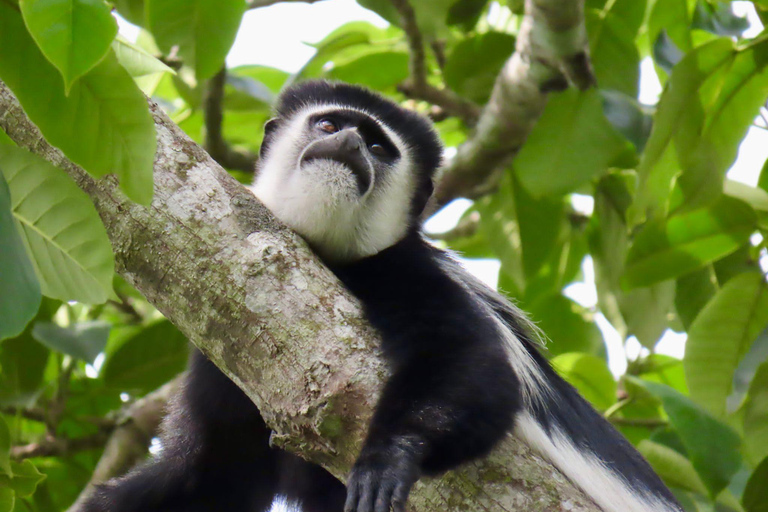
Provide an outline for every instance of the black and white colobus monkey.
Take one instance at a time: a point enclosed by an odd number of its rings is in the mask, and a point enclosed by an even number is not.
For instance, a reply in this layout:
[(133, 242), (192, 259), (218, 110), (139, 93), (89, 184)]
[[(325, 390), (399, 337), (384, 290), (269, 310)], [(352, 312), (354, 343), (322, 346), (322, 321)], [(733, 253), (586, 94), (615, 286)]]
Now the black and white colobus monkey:
[(438, 474), (485, 454), (510, 431), (548, 459), (607, 512), (681, 512), (674, 497), (634, 448), (551, 369), (532, 341), (528, 320), (518, 309), (467, 273), (449, 254), (430, 245), (421, 235), (419, 217), (432, 191), (432, 179), (441, 159), (441, 143), (427, 120), (368, 90), (339, 83), (307, 82), (289, 88), (281, 95), (276, 118), (267, 124), (254, 192), (278, 218), (302, 235), (362, 304), (371, 323), (379, 330), (392, 372), (373, 416), (364, 446), (345, 487), (319, 468), (268, 446), (269, 431), (249, 399), (200, 354), (195, 353), (184, 388), (171, 410), (163, 438), (163, 450), (154, 461), (101, 488), (85, 507), (89, 511), (185, 512), (200, 511), (260, 512), (268, 508), (275, 494), (283, 494), (311, 512), (373, 512), (402, 511), (412, 484), (421, 476)]

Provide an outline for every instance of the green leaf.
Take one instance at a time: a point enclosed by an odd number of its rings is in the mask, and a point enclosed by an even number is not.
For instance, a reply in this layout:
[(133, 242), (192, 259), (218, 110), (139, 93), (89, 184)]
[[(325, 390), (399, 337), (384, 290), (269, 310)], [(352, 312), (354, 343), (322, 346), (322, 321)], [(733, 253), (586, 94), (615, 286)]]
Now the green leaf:
[(701, 204), (717, 197), (722, 192), (722, 181), (725, 173), (735, 160), (741, 142), (768, 95), (768, 39), (738, 49), (723, 67), (702, 84), (697, 93), (706, 115), (700, 128), (689, 135), (694, 140), (681, 144), (678, 155), (685, 170), (678, 181), (689, 205)]
[(489, 0), (458, 0), (450, 7), (446, 22), (450, 25), (459, 25), (464, 31), (470, 31), (477, 23)]
[(52, 322), (39, 322), (34, 325), (32, 334), (35, 339), (50, 348), (57, 351), (85, 361), (92, 364), (95, 359), (105, 348), (111, 327), (110, 322), (96, 321), (79, 322), (65, 328), (59, 326)]
[(247, 6), (245, 0), (147, 0), (146, 11), (148, 25), (160, 49), (168, 55), (174, 46), (178, 46), (178, 53), (185, 64), (195, 69), (196, 79), (200, 82), (211, 77), (221, 69), (236, 35)]
[(669, 356), (661, 354), (651, 354), (642, 361), (641, 366), (638, 373), (644, 380), (664, 384), (684, 394), (689, 393), (685, 377), (684, 369), (682, 360)]
[[(0, 173), (0, 248), (0, 291), (0, 339), (11, 337), (19, 335), (38, 310), (42, 298), (39, 283), (16, 226), (11, 210), (11, 198), (7, 183), (2, 173)], [(0, 167), (4, 167), (4, 162), (0, 156)], [(13, 148), (13, 146), (2, 145), (0, 148)]]
[(13, 476), (10, 460), (11, 438), (8, 426), (2, 416), (0, 416), (0, 468), (7, 476)]
[(603, 411), (616, 403), (616, 383), (604, 359), (588, 354), (573, 352), (559, 355), (551, 360), (552, 365), (564, 379), (572, 385), (597, 409)]
[[(669, 82), (662, 95), (656, 111), (652, 130), (637, 170), (639, 178), (638, 193), (635, 202), (628, 213), (629, 226), (634, 227), (647, 218), (664, 215), (668, 209), (669, 196), (675, 179), (681, 169), (677, 159), (681, 150), (691, 149), (689, 140), (687, 145), (683, 145), (681, 139), (685, 133), (698, 133), (704, 115), (698, 92), (703, 82), (732, 57), (734, 52), (733, 43), (729, 40), (720, 39), (703, 46), (690, 53), (677, 65)], [(666, 3), (657, 2), (655, 11)]]
[(159, 73), (167, 72), (175, 75), (177, 72), (152, 55), (146, 50), (132, 43), (119, 35), (111, 45), (120, 64), (133, 78)]
[(634, 41), (644, 15), (644, 1), (632, 0), (619, 0), (615, 2), (606, 3), (604, 10), (587, 9), (585, 21), (589, 37), (590, 49), (590, 57), (598, 83), (601, 89), (620, 91), (634, 98), (638, 95), (640, 57)]
[(102, 371), (103, 379), (108, 386), (126, 389), (151, 390), (166, 382), (184, 369), (187, 358), (188, 341), (169, 321), (161, 321), (150, 326), (132, 337), (106, 358)]
[[(740, 437), (727, 425), (718, 421), (684, 395), (667, 386), (638, 379), (634, 377), (626, 377), (633, 382), (643, 387), (661, 400), (672, 426), (677, 432), (684, 445), (694, 467), (709, 491), (710, 497), (716, 497), (728, 484), (741, 465), (739, 450), (741, 442)], [(691, 390), (695, 387), (691, 382)]]
[(692, 464), (686, 457), (670, 447), (648, 440), (643, 440), (637, 447), (640, 452), (646, 459), (655, 471), (665, 482), (668, 486), (687, 490), (704, 495), (708, 494), (707, 489)]
[(605, 353), (605, 347), (601, 333), (596, 324), (591, 319), (591, 313), (584, 308), (559, 293), (555, 293), (525, 304), (525, 309), (532, 319), (542, 330), (550, 340), (547, 344), (547, 353), (557, 356), (571, 352), (582, 352), (596, 357)]
[(506, 33), (496, 32), (487, 32), (468, 37), (460, 41), (447, 56), (443, 74), (446, 84), (458, 94), (478, 103), (485, 103), (489, 98), (497, 76), (505, 63), (515, 49), (515, 37)]
[(0, 385), (0, 404), (7, 405), (28, 406), (34, 403), (43, 380), (45, 369), (49, 355), (49, 350), (34, 340), (31, 335), (32, 330), (28, 329), (16, 338), (5, 340), (0, 343)]
[(15, 502), (15, 492), (9, 487), (0, 487), (0, 512), (12, 512), (14, 508)]
[(320, 76), (325, 65), (335, 59), (346, 50), (362, 47), (367, 51), (372, 41), (381, 30), (368, 22), (350, 22), (333, 31), (321, 41), (313, 46), (318, 50), (297, 73), (293, 79), (295, 81)]
[(33, 463), (29, 460), (22, 460), (24, 461), (11, 463), (13, 477), (4, 474), (0, 474), (0, 488), (12, 488), (17, 497), (25, 498), (30, 496), (35, 492), (36, 486), (46, 478), (45, 474), (40, 473)]
[(768, 457), (766, 457), (757, 467), (752, 474), (743, 493), (742, 499), (742, 503), (746, 512), (768, 512), (768, 485), (765, 484), (768, 482)]
[(746, 273), (733, 278), (725, 284), (700, 312), (689, 329), (684, 362), (691, 398), (718, 417), (724, 417), (726, 409), (726, 398), (731, 393), (734, 372), (739, 362), (760, 332), (768, 325), (768, 295), (763, 277), (760, 273)]
[(561, 93), (552, 94), (543, 113), (514, 161), (515, 171), (524, 187), (535, 197), (569, 192), (598, 175), (607, 171), (612, 162), (628, 148), (628, 143), (613, 128), (604, 116), (599, 93), (594, 89), (583, 91), (571, 89)]
[(104, 0), (20, 0), (19, 4), (25, 22), (29, 32), (46, 58), (58, 69), (64, 80), (66, 91), (69, 92), (72, 85), (77, 79), (89, 71), (105, 57), (118, 29), (109, 7)]
[(47, 140), (90, 173), (97, 176), (113, 173), (119, 177), (122, 188), (130, 198), (143, 204), (148, 204), (152, 196), (152, 176), (154, 155), (156, 146), (154, 123), (148, 111), (146, 100), (111, 51), (101, 62), (72, 86), (68, 97), (64, 93), (64, 85), (58, 72), (44, 57), (28, 34), (19, 13), (5, 2), (0, 2), (0, 48), (14, 48), (0, 53), (0, 77), (11, 89), (19, 100), (28, 116), (40, 129)]
[(743, 406), (743, 426), (746, 458), (754, 464), (768, 456), (768, 360), (759, 366), (750, 384), (748, 394)]
[(331, 78), (351, 83), (363, 85), (379, 91), (388, 91), (407, 78), (409, 73), (408, 66), (409, 58), (407, 52), (389, 51), (364, 54), (360, 57), (331, 69), (327, 75)]
[(729, 196), (743, 201), (750, 205), (753, 209), (760, 211), (768, 212), (768, 192), (760, 188), (756, 188), (730, 179), (726, 179), (724, 185), (724, 193)]
[(645, 286), (668, 279), (677, 277), (695, 270), (734, 251), (747, 241), (755, 229), (757, 220), (754, 211), (747, 205), (741, 201), (724, 196), (716, 203), (709, 207), (674, 216), (665, 221), (658, 220), (648, 223), (636, 236), (627, 258), (627, 263), (623, 280), (623, 285), (629, 288)]
[(106, 232), (96, 211), (88, 196), (64, 173), (39, 157), (19, 148), (8, 146), (0, 146), (0, 168), (11, 189), (13, 213), (45, 295), (54, 298), (94, 304), (105, 302), (111, 292), (114, 272), (114, 257)]
[(656, 283), (651, 286), (632, 289), (628, 292), (620, 292), (618, 299), (619, 307), (626, 324), (626, 334), (635, 336), (642, 345), (650, 350), (655, 346), (660, 337), (669, 325), (669, 313), (674, 305), (675, 287), (674, 281), (669, 280)]
[(718, 287), (716, 276), (711, 266), (706, 266), (702, 268), (682, 276), (677, 281), (675, 300), (675, 306), (678, 316), (686, 330), (690, 328), (691, 324), (702, 309), (706, 304), (714, 295)]

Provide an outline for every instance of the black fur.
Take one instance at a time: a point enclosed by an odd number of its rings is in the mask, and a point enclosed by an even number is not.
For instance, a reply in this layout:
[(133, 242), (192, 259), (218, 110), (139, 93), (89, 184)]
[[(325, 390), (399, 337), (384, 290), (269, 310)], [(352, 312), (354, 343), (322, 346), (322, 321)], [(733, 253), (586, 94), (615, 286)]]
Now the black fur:
[[(673, 497), (638, 453), (554, 371), (537, 351), (524, 316), (506, 300), (477, 281), (444, 252), (429, 245), (414, 226), (403, 240), (371, 257), (330, 267), (348, 289), (362, 301), (368, 318), (381, 334), (383, 352), (392, 370), (370, 424), (365, 444), (349, 478), (345, 500), (345, 487), (325, 471), (268, 445), (269, 432), (257, 410), (244, 394), (196, 351), (182, 393), (172, 408), (159, 457), (125, 477), (101, 486), (85, 507), (86, 512), (170, 512), (220, 510), (232, 512), (259, 512), (266, 510), (275, 495), (282, 494), (311, 512), (375, 512), (402, 511), (412, 484), (423, 475), (435, 475), (487, 454), (513, 427), (516, 415), (526, 408), (546, 431), (562, 430), (582, 452), (593, 454), (636, 490), (674, 504)], [(313, 81), (293, 87), (283, 94), (274, 125), (309, 103), (340, 103), (370, 112), (408, 141), (419, 160), (417, 187), (427, 187), (440, 161), (440, 143), (426, 120), (377, 95), (357, 87)], [(535, 362), (553, 392), (535, 396), (529, 404), (523, 396), (519, 376), (514, 372), (496, 316), (514, 333)], [(424, 205), (417, 196), (415, 210)]]

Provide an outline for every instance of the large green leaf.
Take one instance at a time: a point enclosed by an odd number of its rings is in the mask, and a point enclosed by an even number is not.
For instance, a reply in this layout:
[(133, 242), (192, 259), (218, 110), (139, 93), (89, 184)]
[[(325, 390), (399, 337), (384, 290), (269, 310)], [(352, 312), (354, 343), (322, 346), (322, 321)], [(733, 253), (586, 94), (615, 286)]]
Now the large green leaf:
[(629, 288), (645, 286), (668, 279), (677, 277), (695, 270), (734, 251), (747, 241), (755, 229), (757, 220), (754, 211), (743, 202), (724, 195), (718, 202), (709, 207), (674, 216), (665, 221), (658, 220), (648, 223), (637, 235), (627, 257), (627, 263), (622, 284)]
[(638, 446), (638, 450), (646, 459), (655, 471), (665, 482), (669, 486), (686, 490), (706, 495), (708, 491), (692, 464), (686, 457), (668, 446), (649, 440), (642, 440)]
[(64, 328), (52, 322), (39, 322), (34, 325), (32, 332), (34, 338), (48, 347), (57, 351), (85, 361), (92, 364), (95, 359), (105, 348), (111, 327), (110, 322), (96, 321), (79, 322)]
[(710, 201), (721, 193), (724, 174), (736, 158), (739, 146), (768, 95), (768, 40), (763, 40), (738, 49), (723, 67), (702, 85), (697, 92), (706, 114), (701, 127), (692, 134), (692, 141), (681, 145), (678, 157), (684, 168), (679, 183), (689, 205)]
[(722, 192), (724, 174), (734, 160), (740, 143), (768, 94), (768, 41), (761, 41), (736, 49), (731, 39), (718, 39), (702, 46), (691, 52), (675, 67), (670, 82), (663, 95), (658, 108), (652, 133), (639, 167), (640, 187), (636, 206), (632, 209), (632, 224), (640, 223), (647, 215), (663, 215), (668, 209), (669, 193), (675, 178), (679, 173), (678, 183), (685, 196), (686, 208), (713, 202)]
[[(14, 220), (11, 209), (11, 198), (7, 183), (2, 173), (0, 173), (0, 291), (0, 339), (19, 335), (38, 310), (41, 299), (40, 285), (25, 249)], [(0, 158), (0, 168), (5, 166), (1, 157)], [(13, 148), (3, 144), (0, 148)]]
[(506, 33), (496, 32), (486, 32), (465, 38), (453, 47), (446, 60), (443, 75), (446, 83), (449, 87), (460, 95), (479, 103), (485, 103), (489, 98), (497, 76), (505, 63), (515, 49), (515, 37)]
[(721, 417), (725, 415), (727, 397), (731, 392), (734, 372), (739, 362), (760, 332), (768, 325), (768, 294), (763, 276), (758, 273), (745, 273), (733, 278), (723, 286), (701, 311), (690, 327), (684, 362), (691, 397), (715, 415)]
[(295, 75), (294, 80), (298, 80), (320, 76), (327, 63), (336, 60), (339, 56), (349, 52), (351, 50), (364, 52), (369, 51), (371, 42), (381, 34), (382, 30), (367, 22), (350, 22), (340, 27), (329, 34), (321, 41), (314, 45), (316, 52)]
[(44, 55), (60, 72), (64, 80), (66, 90), (69, 91), (74, 81), (94, 67), (107, 53), (117, 32), (117, 24), (110, 12), (110, 8), (104, 0), (20, 0), (19, 4), (27, 28)]
[(553, 366), (563, 378), (571, 384), (597, 409), (603, 411), (616, 403), (616, 383), (604, 359), (588, 354), (572, 352), (557, 356), (551, 360)]
[(409, 58), (407, 52), (393, 51), (367, 53), (353, 60), (332, 68), (328, 73), (329, 77), (346, 82), (363, 85), (381, 91), (391, 90), (398, 84), (407, 78), (409, 73), (408, 66)]
[(570, 89), (562, 93), (552, 94), (543, 113), (514, 161), (514, 168), (523, 186), (536, 197), (569, 192), (598, 175), (607, 171), (612, 162), (628, 148), (629, 143), (620, 136), (607, 121), (603, 113), (600, 95), (595, 89), (584, 91)]
[(94, 207), (87, 195), (64, 173), (39, 157), (19, 148), (2, 145), (0, 149), (0, 168), (11, 189), (13, 214), (32, 260), (44, 294), (50, 297), (67, 301), (72, 300), (93, 304), (105, 302), (112, 290), (112, 279), (114, 272), (114, 258), (106, 232)]
[(718, 421), (684, 395), (665, 385), (641, 380), (630, 376), (631, 381), (645, 388), (661, 400), (672, 426), (678, 434), (695, 469), (709, 491), (711, 497), (717, 496), (728, 484), (741, 465), (741, 458), (739, 451), (741, 440), (737, 433), (727, 425)]
[(72, 86), (68, 96), (64, 95), (64, 85), (60, 74), (44, 57), (27, 32), (20, 14), (5, 2), (0, 2), (0, 48), (13, 48), (13, 51), (0, 51), (0, 77), (13, 91), (29, 117), (40, 129), (49, 142), (62, 150), (72, 160), (96, 176), (113, 173), (120, 178), (121, 187), (132, 200), (148, 205), (152, 196), (152, 175), (154, 155), (156, 146), (154, 125), (148, 110), (146, 100), (126, 71), (120, 66), (111, 50), (102, 61)]
[(161, 385), (184, 369), (187, 358), (187, 339), (169, 321), (161, 321), (150, 326), (133, 336), (107, 357), (102, 370), (103, 377), (107, 385), (123, 389), (151, 390)]
[(35, 341), (31, 335), (31, 329), (27, 329), (20, 336), (0, 342), (0, 369), (0, 404), (7, 405), (28, 406), (34, 403), (42, 383), (45, 369), (50, 353), (48, 349)]
[(752, 474), (743, 493), (742, 503), (746, 512), (768, 512), (768, 485), (765, 484), (768, 482), (768, 456), (759, 464)]
[(646, 2), (638, 0), (618, 0), (607, 4), (601, 9), (587, 9), (585, 21), (588, 33), (591, 53), (590, 57), (599, 86), (603, 89), (611, 89), (636, 97), (638, 92), (640, 55), (633, 41), (642, 22)]
[[(663, 93), (654, 117), (654, 124), (637, 170), (639, 177), (639, 188), (635, 202), (628, 213), (628, 223), (632, 226), (639, 224), (648, 217), (663, 216), (669, 208), (669, 197), (675, 177), (679, 174), (681, 169), (677, 159), (679, 151), (691, 148), (676, 148), (679, 138), (686, 132), (698, 133), (704, 115), (698, 92), (703, 82), (733, 56), (733, 43), (729, 40), (721, 39), (703, 46), (690, 53), (676, 66), (669, 83)], [(657, 2), (657, 7), (664, 3)]]
[(178, 46), (178, 52), (184, 63), (194, 69), (197, 80), (201, 81), (211, 77), (221, 69), (234, 40), (242, 18), (247, 6), (245, 0), (146, 0), (146, 13), (149, 27), (162, 51), (169, 53), (174, 46)]
[(768, 456), (768, 360), (759, 366), (750, 384), (748, 394), (743, 406), (743, 424), (746, 458), (754, 464)]

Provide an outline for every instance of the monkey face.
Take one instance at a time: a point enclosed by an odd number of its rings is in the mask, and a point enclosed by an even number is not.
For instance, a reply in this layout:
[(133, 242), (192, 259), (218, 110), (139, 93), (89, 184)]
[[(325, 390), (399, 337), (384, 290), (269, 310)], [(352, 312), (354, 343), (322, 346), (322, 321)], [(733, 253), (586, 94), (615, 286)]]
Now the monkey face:
[(304, 237), (323, 258), (337, 261), (352, 260), (374, 254), (395, 243), (406, 233), (411, 222), (411, 203), (414, 193), (413, 158), (408, 152), (408, 147), (395, 132), (366, 112), (334, 105), (313, 105), (286, 119), (278, 119), (267, 124), (264, 145), (253, 191), (274, 214)]

